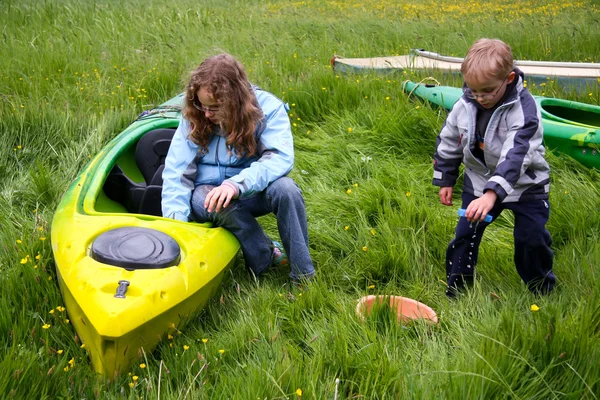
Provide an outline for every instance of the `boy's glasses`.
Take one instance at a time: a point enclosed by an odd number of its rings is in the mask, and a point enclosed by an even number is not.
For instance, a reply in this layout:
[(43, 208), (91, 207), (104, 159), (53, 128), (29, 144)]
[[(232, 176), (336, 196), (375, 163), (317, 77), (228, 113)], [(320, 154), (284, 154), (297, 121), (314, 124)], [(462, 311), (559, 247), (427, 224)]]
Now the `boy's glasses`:
[(490, 100), (494, 98), (498, 93), (504, 84), (507, 80), (508, 76), (493, 93), (487, 93), (481, 94), (474, 92), (469, 88), (464, 94), (467, 98), (475, 100), (479, 99), (486, 100)]
[(213, 114), (218, 112), (219, 111), (219, 107), (208, 107), (204, 106), (195, 99), (194, 99), (192, 103), (193, 106), (198, 110), (204, 112), (208, 112)]

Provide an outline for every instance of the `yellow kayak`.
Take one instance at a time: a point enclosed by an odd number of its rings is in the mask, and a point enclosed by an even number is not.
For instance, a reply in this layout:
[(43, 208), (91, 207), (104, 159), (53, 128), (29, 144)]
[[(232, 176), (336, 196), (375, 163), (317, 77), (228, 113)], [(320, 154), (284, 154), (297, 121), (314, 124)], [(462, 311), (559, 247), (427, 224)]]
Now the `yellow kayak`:
[(151, 352), (162, 338), (179, 326), (187, 316), (203, 307), (219, 288), (225, 271), (232, 265), (240, 246), (231, 232), (207, 224), (185, 223), (160, 217), (160, 187), (146, 177), (153, 156), (147, 155), (141, 140), (147, 132), (160, 130), (172, 134), (179, 123), (181, 95), (140, 117), (93, 158), (66, 191), (53, 218), (51, 236), (59, 284), (71, 322), (89, 352), (94, 369), (110, 379), (126, 371), (142, 352)]

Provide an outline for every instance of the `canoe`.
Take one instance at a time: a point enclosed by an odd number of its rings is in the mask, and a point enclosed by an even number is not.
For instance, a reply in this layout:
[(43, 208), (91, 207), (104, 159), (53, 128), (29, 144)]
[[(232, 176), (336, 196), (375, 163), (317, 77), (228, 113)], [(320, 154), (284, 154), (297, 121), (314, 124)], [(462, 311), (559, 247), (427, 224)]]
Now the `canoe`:
[[(373, 71), (383, 73), (388, 73), (396, 71), (423, 71), (445, 75), (459, 75), (463, 58), (444, 56), (437, 53), (416, 49), (411, 49), (408, 55), (366, 58), (346, 58), (335, 56), (332, 60), (332, 65), (335, 71), (342, 73), (368, 71)], [(561, 87), (566, 88), (574, 87), (581, 89), (600, 83), (600, 64), (592, 63), (540, 61), (516, 60), (515, 63), (524, 73), (529, 82), (539, 84), (553, 80)]]
[[(80, 340), (86, 345), (94, 370), (110, 379), (126, 371), (142, 352), (150, 353), (164, 336), (175, 333), (191, 314), (205, 306), (220, 286), (225, 272), (233, 264), (240, 247), (238, 242), (230, 232), (207, 224), (185, 223), (160, 217), (160, 186), (146, 182), (142, 172), (147, 170), (146, 161), (154, 158), (149, 154), (139, 154), (143, 137), (149, 132), (160, 130), (172, 134), (178, 125), (183, 95), (179, 95), (153, 110), (146, 112), (110, 142), (84, 168), (65, 192), (54, 215), (51, 230), (52, 245), (59, 285), (70, 320)], [(145, 212), (144, 198), (150, 198), (150, 207), (155, 215)]]
[[(600, 107), (584, 103), (540, 96), (533, 96), (541, 110), (544, 133), (544, 144), (547, 148), (569, 156), (581, 163), (586, 167), (600, 169)], [(454, 104), (462, 95), (462, 88), (426, 84), (420, 84), (406, 80), (402, 85), (404, 90), (411, 95), (415, 95), (429, 102), (450, 110)]]

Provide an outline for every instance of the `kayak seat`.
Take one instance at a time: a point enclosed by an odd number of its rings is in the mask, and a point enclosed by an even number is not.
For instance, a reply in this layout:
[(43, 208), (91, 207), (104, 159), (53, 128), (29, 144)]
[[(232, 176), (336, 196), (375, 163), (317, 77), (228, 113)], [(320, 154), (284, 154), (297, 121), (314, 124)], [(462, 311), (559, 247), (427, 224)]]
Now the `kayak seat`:
[(131, 180), (122, 170), (118, 165), (115, 165), (109, 174), (104, 184), (103, 189), (108, 198), (124, 206), (131, 213), (137, 213), (140, 207), (143, 195), (145, 193), (146, 187), (145, 183), (137, 183)]
[(128, 270), (145, 269), (157, 269), (170, 267), (179, 264), (180, 258), (180, 248), (177, 242), (171, 237), (163, 232), (152, 229), (140, 227), (122, 227), (107, 231), (98, 236), (92, 244), (91, 257), (101, 263), (120, 267)]
[(138, 212), (144, 214), (162, 216), (161, 200), (162, 188), (162, 174), (164, 167), (164, 163), (174, 134), (176, 129), (156, 129), (145, 134), (138, 142), (135, 152), (135, 159), (138, 167), (144, 178), (146, 184), (139, 203)]

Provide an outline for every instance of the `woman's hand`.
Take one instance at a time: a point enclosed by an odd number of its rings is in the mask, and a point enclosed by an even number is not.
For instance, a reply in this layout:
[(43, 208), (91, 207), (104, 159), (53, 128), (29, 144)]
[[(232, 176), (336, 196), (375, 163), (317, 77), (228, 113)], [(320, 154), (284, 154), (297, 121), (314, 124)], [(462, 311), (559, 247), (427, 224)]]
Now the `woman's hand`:
[(441, 187), (439, 192), (440, 200), (443, 205), (452, 206), (452, 201), (453, 187)]
[(207, 195), (205, 199), (204, 206), (209, 213), (214, 211), (219, 212), (230, 204), (231, 200), (235, 197), (237, 193), (235, 189), (231, 185), (225, 184), (221, 184), (221, 185), (212, 189)]
[(470, 221), (483, 221), (485, 217), (488, 213), (493, 207), (497, 198), (497, 194), (492, 190), (488, 190), (479, 198), (475, 200), (470, 203), (466, 210), (465, 217)]

